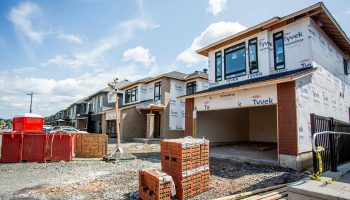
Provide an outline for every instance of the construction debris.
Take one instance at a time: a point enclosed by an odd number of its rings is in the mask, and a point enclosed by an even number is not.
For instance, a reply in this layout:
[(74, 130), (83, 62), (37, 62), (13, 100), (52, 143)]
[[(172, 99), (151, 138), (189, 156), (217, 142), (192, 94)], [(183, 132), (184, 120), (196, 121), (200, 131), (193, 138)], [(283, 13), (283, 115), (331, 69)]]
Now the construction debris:
[(108, 154), (105, 156), (103, 158), (104, 161), (108, 162), (120, 160), (131, 160), (136, 159), (136, 157), (130, 153), (115, 151), (111, 152), (113, 153)]
[[(123, 150), (136, 156), (137, 158), (133, 160), (121, 161), (114, 164), (93, 158), (75, 159), (71, 162), (34, 163), (0, 164), (0, 199), (111, 199), (120, 199), (139, 200), (138, 174), (139, 170), (151, 168), (161, 170), (160, 151), (160, 145), (154, 144), (128, 143), (122, 144)], [(294, 171), (277, 166), (252, 164), (230, 160), (210, 158), (210, 190), (193, 197), (191, 200), (208, 200), (269, 187), (278, 184), (297, 181), (306, 177)], [(115, 148), (115, 144), (110, 144), (107, 152), (111, 152)]]

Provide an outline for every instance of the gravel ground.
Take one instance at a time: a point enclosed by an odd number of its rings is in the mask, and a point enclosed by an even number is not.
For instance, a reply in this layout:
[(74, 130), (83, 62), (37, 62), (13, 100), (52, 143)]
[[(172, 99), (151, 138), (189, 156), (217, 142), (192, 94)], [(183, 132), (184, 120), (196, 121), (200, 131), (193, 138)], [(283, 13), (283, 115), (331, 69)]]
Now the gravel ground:
[[(28, 163), (0, 164), (0, 199), (110, 199), (138, 199), (138, 169), (153, 168), (160, 169), (159, 149), (159, 145), (152, 145), (132, 143), (124, 144), (124, 151), (132, 153), (138, 159), (132, 160), (107, 163), (97, 159), (76, 159), (70, 162), (46, 163)], [(211, 180), (211, 187), (210, 191), (200, 194), (192, 199), (212, 199), (240, 192), (243, 192), (274, 185), (299, 180), (305, 176), (284, 168), (273, 166), (251, 164), (221, 159), (216, 159), (212, 158), (210, 162)]]

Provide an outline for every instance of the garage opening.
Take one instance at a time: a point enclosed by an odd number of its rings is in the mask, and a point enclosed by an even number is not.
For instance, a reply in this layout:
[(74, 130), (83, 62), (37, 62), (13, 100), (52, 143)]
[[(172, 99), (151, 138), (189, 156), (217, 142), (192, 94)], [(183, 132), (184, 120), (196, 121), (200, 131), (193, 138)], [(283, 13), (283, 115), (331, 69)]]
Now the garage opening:
[(242, 108), (208, 111), (201, 111), (197, 112), (197, 137), (201, 138), (204, 137), (210, 140), (212, 145), (211, 152), (211, 156), (225, 158), (229, 157), (247, 160), (256, 160), (266, 162), (278, 162), (277, 145), (277, 116), (276, 105), (265, 106)]

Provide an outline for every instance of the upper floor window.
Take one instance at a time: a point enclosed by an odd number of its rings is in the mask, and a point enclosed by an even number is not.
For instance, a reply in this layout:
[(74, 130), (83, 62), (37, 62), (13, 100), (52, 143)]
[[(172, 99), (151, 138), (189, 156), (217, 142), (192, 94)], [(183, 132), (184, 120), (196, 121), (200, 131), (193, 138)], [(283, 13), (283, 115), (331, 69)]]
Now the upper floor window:
[(154, 88), (154, 100), (160, 100), (161, 98), (161, 82), (156, 82)]
[(273, 33), (273, 38), (274, 56), (274, 62), (275, 70), (284, 69), (285, 67), (285, 59), (284, 42), (283, 31), (279, 32), (278, 32), (274, 34)]
[(90, 101), (87, 105), (87, 110), (88, 112), (91, 111), (91, 105)]
[(244, 41), (243, 43), (234, 46), (227, 49), (225, 49), (225, 79), (232, 78), (232, 77), (244, 75), (246, 72), (246, 49)]
[(344, 71), (345, 75), (349, 75), (350, 73), (350, 60), (345, 60), (344, 58)]
[(258, 63), (257, 46), (257, 38), (255, 38), (248, 41), (249, 62), (249, 67), (250, 73), (254, 73), (258, 72)]
[(134, 88), (129, 89), (125, 91), (125, 103), (128, 103), (137, 101), (137, 97), (138, 87), (134, 87)]
[(92, 110), (95, 110), (95, 106), (96, 102), (95, 98), (93, 98), (92, 106)]
[(194, 94), (196, 91), (196, 81), (191, 82), (187, 83), (186, 92), (187, 95)]
[(99, 99), (99, 108), (102, 108), (103, 104), (103, 96), (100, 96)]
[(215, 55), (215, 81), (218, 82), (216, 81), (221, 81), (222, 79), (222, 55), (221, 50), (220, 52), (216, 52)]

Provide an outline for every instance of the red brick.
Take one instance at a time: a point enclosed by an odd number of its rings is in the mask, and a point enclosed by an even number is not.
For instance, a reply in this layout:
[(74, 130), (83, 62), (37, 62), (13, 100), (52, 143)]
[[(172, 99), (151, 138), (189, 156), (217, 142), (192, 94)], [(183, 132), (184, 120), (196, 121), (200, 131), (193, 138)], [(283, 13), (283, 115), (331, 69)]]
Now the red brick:
[(194, 102), (194, 98), (188, 98), (190, 99), (186, 99), (185, 106), (185, 130), (184, 134), (186, 138), (186, 136), (190, 136), (194, 137), (193, 132), (193, 120)]
[(298, 151), (298, 142), (297, 121), (296, 98), (296, 94), (295, 81), (291, 82), (283, 83), (277, 85), (278, 105), (278, 142), (279, 154), (290, 155), (297, 155)]
[[(159, 175), (156, 171), (152, 170), (140, 170), (139, 173), (139, 194), (141, 199), (144, 200), (170, 199), (170, 182), (160, 182)], [(162, 176), (168, 176), (167, 174), (163, 173), (162, 172)]]

